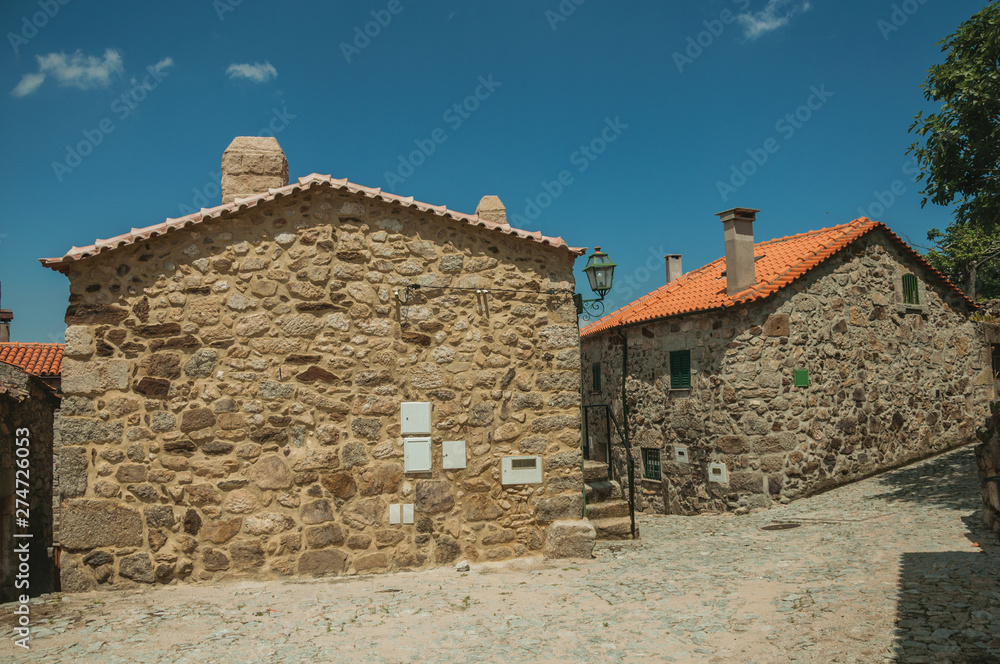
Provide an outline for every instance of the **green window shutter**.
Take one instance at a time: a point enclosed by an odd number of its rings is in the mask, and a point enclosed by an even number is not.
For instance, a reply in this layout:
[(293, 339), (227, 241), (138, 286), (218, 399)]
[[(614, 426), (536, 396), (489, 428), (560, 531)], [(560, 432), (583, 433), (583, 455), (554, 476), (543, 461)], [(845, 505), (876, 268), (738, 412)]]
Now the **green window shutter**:
[(642, 451), (644, 478), (655, 480), (659, 480), (662, 478), (661, 473), (660, 450), (643, 448)]
[(794, 385), (797, 387), (805, 387), (809, 386), (809, 374), (808, 370), (804, 369), (796, 369), (793, 374), (794, 376)]
[(917, 278), (912, 274), (906, 274), (902, 276), (902, 281), (904, 300), (904, 304), (919, 304), (919, 292)]
[(592, 364), (592, 391), (601, 391), (601, 365), (598, 361)]
[(689, 389), (691, 385), (690, 350), (682, 350), (680, 351), (672, 351), (669, 356), (671, 379), (670, 389)]

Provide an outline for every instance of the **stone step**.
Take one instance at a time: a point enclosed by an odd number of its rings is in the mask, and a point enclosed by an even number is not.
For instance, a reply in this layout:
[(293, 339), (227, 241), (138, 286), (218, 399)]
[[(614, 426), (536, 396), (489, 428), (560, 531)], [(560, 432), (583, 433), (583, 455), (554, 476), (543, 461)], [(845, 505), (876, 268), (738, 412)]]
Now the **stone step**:
[(583, 470), (585, 482), (589, 482), (605, 480), (608, 478), (608, 465), (605, 463), (597, 461), (585, 460)]
[(629, 517), (629, 506), (627, 500), (612, 500), (602, 502), (588, 503), (586, 507), (588, 519), (601, 519), (623, 517)]
[[(632, 539), (631, 530), (631, 519), (627, 516), (622, 517), (618, 517), (595, 519), (590, 519), (596, 531), (596, 536), (598, 540), (626, 539)], [(637, 523), (635, 539), (639, 539), (639, 531)]]
[(609, 500), (621, 499), (622, 495), (622, 490), (617, 481), (606, 481), (587, 482), (585, 485), (586, 489), (585, 493), (587, 504), (596, 503)]

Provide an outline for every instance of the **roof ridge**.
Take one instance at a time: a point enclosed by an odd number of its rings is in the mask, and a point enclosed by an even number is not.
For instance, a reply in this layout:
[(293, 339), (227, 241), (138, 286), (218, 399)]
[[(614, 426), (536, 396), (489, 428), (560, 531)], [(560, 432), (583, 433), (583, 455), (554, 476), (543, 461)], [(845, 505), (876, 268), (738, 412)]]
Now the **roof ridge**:
[[(832, 231), (843, 229), (845, 232), (838, 239), (813, 250), (796, 263), (788, 266), (786, 270), (767, 282), (761, 282), (750, 287), (749, 291), (760, 292), (765, 288), (779, 281), (790, 273), (796, 270), (816, 257), (825, 252), (836, 244), (843, 242), (845, 238), (851, 235), (851, 230), (864, 228), (864, 224), (860, 224), (854, 228), (855, 221), (860, 221), (860, 218), (849, 223), (835, 226), (829, 228), (793, 236), (790, 236), (786, 239), (793, 239), (806, 236), (812, 234), (828, 233)], [(851, 238), (850, 242), (857, 239), (866, 233), (860, 233), (855, 237)], [(740, 297), (741, 301), (748, 299), (749, 295), (746, 297)], [(878, 223), (865, 219), (869, 223)], [(874, 225), (868, 229), (870, 232)]]
[(718, 277), (710, 278), (720, 266), (725, 264), (725, 257), (721, 257), (682, 276), (677, 279), (642, 296), (589, 325), (580, 332), (585, 337), (619, 326), (629, 325), (696, 312), (732, 307), (768, 297), (801, 278), (854, 242), (879, 228), (888, 240), (934, 276), (974, 309), (978, 306), (931, 264), (883, 223), (862, 216), (847, 223), (756, 243), (754, 247), (756, 258), (759, 281), (747, 289), (731, 296), (717, 286)]
[(216, 206), (175, 218), (167, 217), (163, 222), (138, 229), (134, 228), (128, 233), (105, 239), (96, 239), (94, 244), (81, 247), (74, 246), (61, 257), (44, 258), (38, 259), (44, 266), (67, 274), (71, 262), (84, 259), (147, 239), (236, 212), (319, 185), (324, 185), (392, 203), (464, 222), (524, 239), (528, 239), (558, 249), (564, 249), (577, 256), (584, 255), (586, 247), (571, 247), (560, 237), (543, 236), (539, 230), (533, 232), (514, 228), (506, 224), (499, 224), (482, 219), (477, 214), (471, 215), (450, 210), (444, 205), (437, 206), (414, 200), (413, 196), (405, 197), (350, 182), (346, 178), (336, 179), (328, 175), (311, 173), (292, 183)]

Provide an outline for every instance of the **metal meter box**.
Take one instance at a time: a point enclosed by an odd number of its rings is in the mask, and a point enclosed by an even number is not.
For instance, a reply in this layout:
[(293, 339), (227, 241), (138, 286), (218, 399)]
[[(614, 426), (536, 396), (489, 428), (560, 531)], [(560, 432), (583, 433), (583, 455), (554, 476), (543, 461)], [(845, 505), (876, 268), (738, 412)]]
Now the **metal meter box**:
[(389, 522), (391, 525), (400, 524), (402, 523), (401, 514), (401, 504), (389, 504)]
[(673, 448), (673, 461), (680, 464), (685, 464), (690, 463), (689, 451), (687, 446), (679, 445), (675, 445)]
[(400, 407), (401, 435), (423, 434), (427, 435), (431, 434), (431, 404), (428, 402), (403, 402)]
[(443, 469), (462, 469), (466, 468), (466, 446), (465, 441), (444, 441), (442, 444), (442, 465)]
[(503, 485), (518, 484), (538, 484), (542, 482), (542, 456), (506, 456), (501, 458), (501, 481)]
[(431, 442), (431, 437), (404, 438), (404, 472), (430, 472), (432, 463)]
[(723, 463), (708, 463), (708, 481), (711, 483), (728, 483), (727, 466)]

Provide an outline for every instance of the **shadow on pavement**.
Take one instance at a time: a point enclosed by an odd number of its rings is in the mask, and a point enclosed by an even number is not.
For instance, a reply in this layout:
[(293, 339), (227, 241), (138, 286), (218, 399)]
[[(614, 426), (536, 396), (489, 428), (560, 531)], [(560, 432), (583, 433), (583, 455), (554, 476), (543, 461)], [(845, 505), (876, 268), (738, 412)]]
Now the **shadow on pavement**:
[(981, 499), (981, 489), (972, 444), (942, 454), (936, 458), (884, 473), (877, 479), (885, 491), (874, 496), (890, 502), (909, 501), (960, 510), (977, 509)]
[(921, 463), (884, 474), (878, 479), (886, 491), (878, 496), (888, 501), (913, 501), (955, 510), (966, 515), (961, 517), (966, 527), (966, 536), (980, 551), (902, 552), (898, 593), (894, 653), (896, 662), (904, 664), (997, 664), (1000, 660), (1000, 550), (994, 534), (983, 526), (980, 502), (980, 487), (972, 446), (967, 446)]
[(996, 546), (991, 551), (971, 552), (903, 553), (899, 585), (894, 650), (896, 663), (905, 664), (995, 664), (1000, 661), (1000, 560)]

